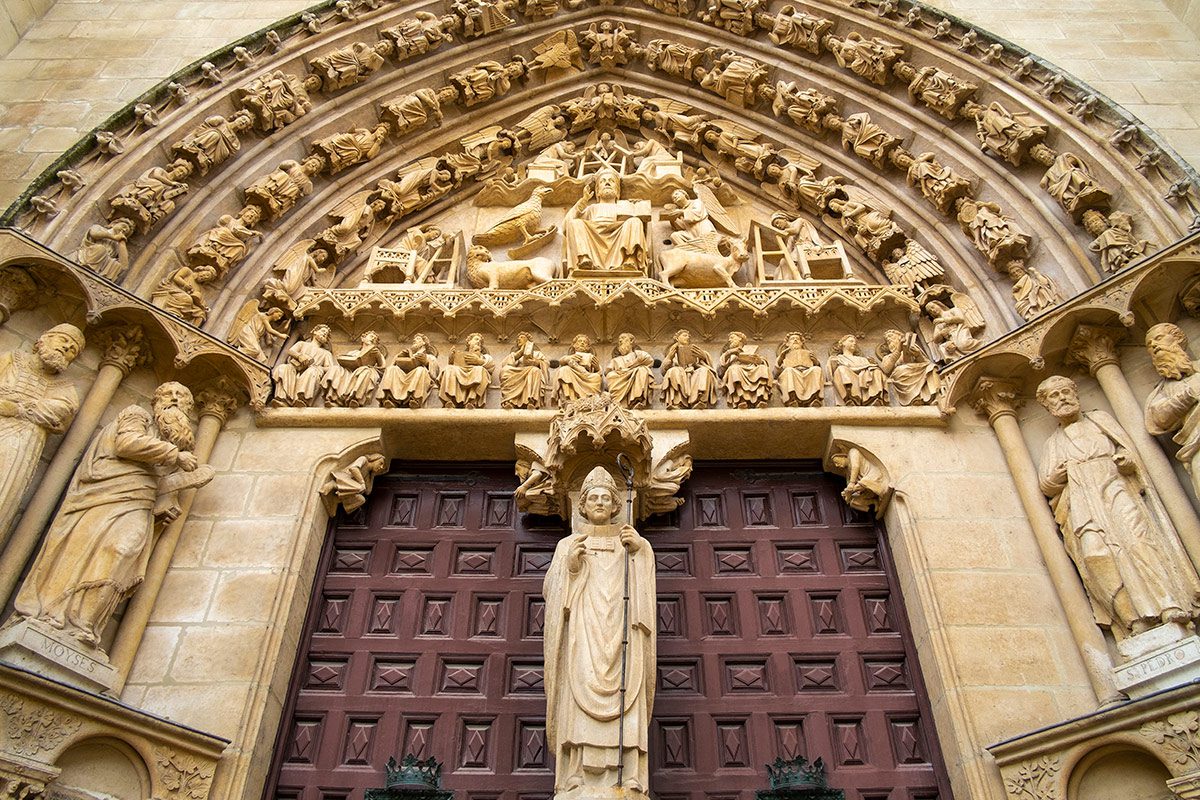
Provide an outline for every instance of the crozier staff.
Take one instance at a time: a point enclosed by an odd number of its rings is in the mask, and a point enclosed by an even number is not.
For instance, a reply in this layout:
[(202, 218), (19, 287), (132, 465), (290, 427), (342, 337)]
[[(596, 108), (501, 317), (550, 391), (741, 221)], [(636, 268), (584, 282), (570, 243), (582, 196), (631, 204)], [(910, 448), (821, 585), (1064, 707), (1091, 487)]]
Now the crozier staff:
[[(579, 494), (579, 511), (572, 517), (572, 533), (559, 542), (544, 584), (547, 614), (545, 637), (547, 732), (556, 754), (555, 798), (563, 800), (619, 785), (628, 790), (646, 793), (648, 786), (647, 739), (653, 703), (656, 655), (655, 602), (655, 568), (652, 547), (631, 525), (614, 522), (621, 512), (618, 488), (611, 474), (598, 466), (587, 475)], [(629, 607), (627, 627), (622, 624), (625, 589), (626, 552), (628, 553)], [(627, 635), (624, 704), (621, 689), (623, 641)]]

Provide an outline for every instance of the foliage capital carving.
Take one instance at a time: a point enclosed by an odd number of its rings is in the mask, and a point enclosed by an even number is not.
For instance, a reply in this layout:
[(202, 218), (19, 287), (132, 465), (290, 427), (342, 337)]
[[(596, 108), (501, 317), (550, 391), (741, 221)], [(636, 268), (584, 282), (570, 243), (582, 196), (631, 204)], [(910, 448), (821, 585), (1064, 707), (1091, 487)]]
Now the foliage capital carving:
[(1012, 414), (1021, 403), (1018, 393), (1018, 386), (1013, 382), (989, 376), (983, 376), (976, 383), (969, 395), (969, 403), (979, 413), (987, 418), (990, 424), (994, 424), (995, 420), (1003, 414)]
[(1125, 329), (1081, 324), (1076, 328), (1068, 348), (1068, 362), (1087, 367), (1090, 373), (1094, 376), (1100, 368), (1110, 364), (1119, 364), (1115, 345), (1126, 336)]
[(104, 328), (95, 334), (95, 339), (103, 351), (102, 365), (112, 365), (118, 367), (126, 377), (133, 369), (150, 364), (152, 360), (152, 355), (142, 327), (137, 325), (119, 325)]

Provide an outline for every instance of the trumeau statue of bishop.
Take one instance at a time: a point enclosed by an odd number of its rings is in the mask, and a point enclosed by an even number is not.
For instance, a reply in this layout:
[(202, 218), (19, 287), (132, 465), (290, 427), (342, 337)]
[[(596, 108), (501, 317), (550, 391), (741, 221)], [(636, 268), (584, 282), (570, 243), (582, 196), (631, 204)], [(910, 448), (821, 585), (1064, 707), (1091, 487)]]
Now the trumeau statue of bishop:
[[(648, 788), (648, 731), (652, 710), (656, 670), (655, 563), (651, 545), (630, 525), (613, 522), (621, 510), (614, 478), (601, 466), (588, 473), (579, 492), (578, 511), (572, 516), (572, 533), (559, 542), (545, 580), (546, 620), (544, 645), (548, 736), (556, 756), (555, 800), (580, 800), (646, 795)], [(629, 626), (624, 714), (621, 705), (624, 574), (626, 549), (629, 553)], [(624, 764), (620, 790), (617, 785), (619, 756)], [(625, 751), (618, 755), (621, 740)]]

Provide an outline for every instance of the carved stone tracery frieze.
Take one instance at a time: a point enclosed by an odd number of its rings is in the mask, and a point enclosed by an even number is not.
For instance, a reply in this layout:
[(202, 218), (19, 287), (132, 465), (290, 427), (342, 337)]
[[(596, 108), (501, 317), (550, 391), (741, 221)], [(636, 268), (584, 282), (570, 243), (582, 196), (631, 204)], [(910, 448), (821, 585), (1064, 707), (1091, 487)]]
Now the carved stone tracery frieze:
[[(154, 223), (174, 199), (166, 195), (186, 190), (181, 181), (206, 168), (202, 165), (219, 166), (225, 150), (235, 150), (238, 135), (258, 113), (259, 125), (285, 125), (307, 113), (311, 92), (327, 94), (372, 78), (390, 57), (400, 60), (419, 55), (457, 36), (489, 35), (508, 26), (505, 4), (487, 4), (484, 10), (456, 8), (452, 14), (441, 17), (423, 12), (384, 32), (388, 35), (375, 44), (361, 41), (344, 44), (310, 59), (311, 74), (304, 80), (277, 70), (266, 80), (243, 91), (245, 111), (225, 118), (209, 117), (180, 143), (193, 162), (178, 162), (159, 173), (146, 172), (143, 186), (131, 185), (131, 195), (117, 207), (129, 209), (125, 218), (144, 228)], [(855, 32), (836, 34), (833, 21), (812, 17), (789, 7), (775, 14), (748, 6), (700, 10), (701, 20), (740, 35), (763, 35), (782, 47), (803, 43), (802, 51), (818, 55), (831, 54), (853, 72), (875, 82), (886, 83), (893, 73), (907, 81), (912, 99), (951, 119), (960, 115), (983, 121), (990, 109), (972, 101), (975, 85), (939, 68), (916, 65), (906, 59), (907, 48), (878, 38), (868, 39)], [(707, 86), (738, 105), (780, 95), (755, 75), (759, 68), (734, 51), (704, 55), (674, 74)], [(1138, 247), (1139, 240), (1129, 238), (1128, 223), (1119, 218), (1108, 225), (1088, 223), (1108, 264), (1128, 263), (1122, 253)], [(1003, 47), (983, 46), (974, 34), (964, 37), (959, 49), (979, 52), (983, 61), (1006, 61)], [(674, 69), (675, 57), (665, 55), (673, 45), (663, 43), (644, 50), (650, 68)], [(933, 24), (914, 8), (903, 24), (942, 37), (941, 26)], [(996, 121), (989, 123), (989, 135), (1003, 138), (1009, 135), (1001, 117), (1007, 112), (992, 106)], [(620, 47), (625, 64), (642, 56), (640, 45), (624, 41)], [(465, 102), (476, 96), (465, 81), (447, 100)], [(943, 210), (958, 199), (929, 194), (923, 185), (920, 190)], [(243, 49), (235, 58), (238, 70), (253, 64), (255, 55)], [(1022, 146), (1041, 159), (1055, 154), (1035, 143)], [(522, 12), (538, 17), (554, 11), (528, 3)], [(320, 27), (344, 21), (334, 15), (322, 21), (315, 16), (308, 25)], [(214, 81), (224, 81), (222, 69), (212, 68), (203, 74)], [(1012, 67), (1020, 79), (1031, 75), (1038, 69)], [(594, 33), (589, 48), (596, 48), (595, 35), (615, 36), (601, 28)], [(600, 64), (615, 64), (617, 57), (599, 58)], [(604, 46), (616, 53), (616, 38)], [(278, 33), (268, 46), (283, 43)], [(123, 246), (130, 234), (118, 232)], [(311, 172), (320, 172), (320, 164), (312, 164)], [(896, 157), (905, 163), (904, 152)]]

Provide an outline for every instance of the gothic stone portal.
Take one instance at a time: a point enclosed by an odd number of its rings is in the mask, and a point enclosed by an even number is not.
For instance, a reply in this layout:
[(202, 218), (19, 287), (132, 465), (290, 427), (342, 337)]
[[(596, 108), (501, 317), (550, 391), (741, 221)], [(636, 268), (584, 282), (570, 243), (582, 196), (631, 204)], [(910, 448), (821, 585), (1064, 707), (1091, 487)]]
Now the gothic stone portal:
[[(853, 800), (910, 800), (949, 797), (902, 608), (881, 535), (871, 519), (842, 504), (839, 481), (809, 463), (769, 464), (697, 464), (680, 511), (648, 520), (640, 527), (655, 549), (658, 579), (658, 676), (650, 735), (651, 793), (658, 800), (750, 799), (765, 783), (764, 763), (801, 754), (828, 763), (831, 783)], [(515, 482), (509, 466), (419, 465), (378, 478), (368, 506), (338, 519), (324, 552), (287, 713), (278, 739), (270, 798), (361, 800), (363, 789), (382, 785), (384, 764), (391, 755), (433, 756), (444, 764), (443, 785), (465, 800), (545, 800), (553, 793), (553, 765), (544, 732), (542, 581), (564, 527), (560, 521), (518, 515), (511, 500)]]

